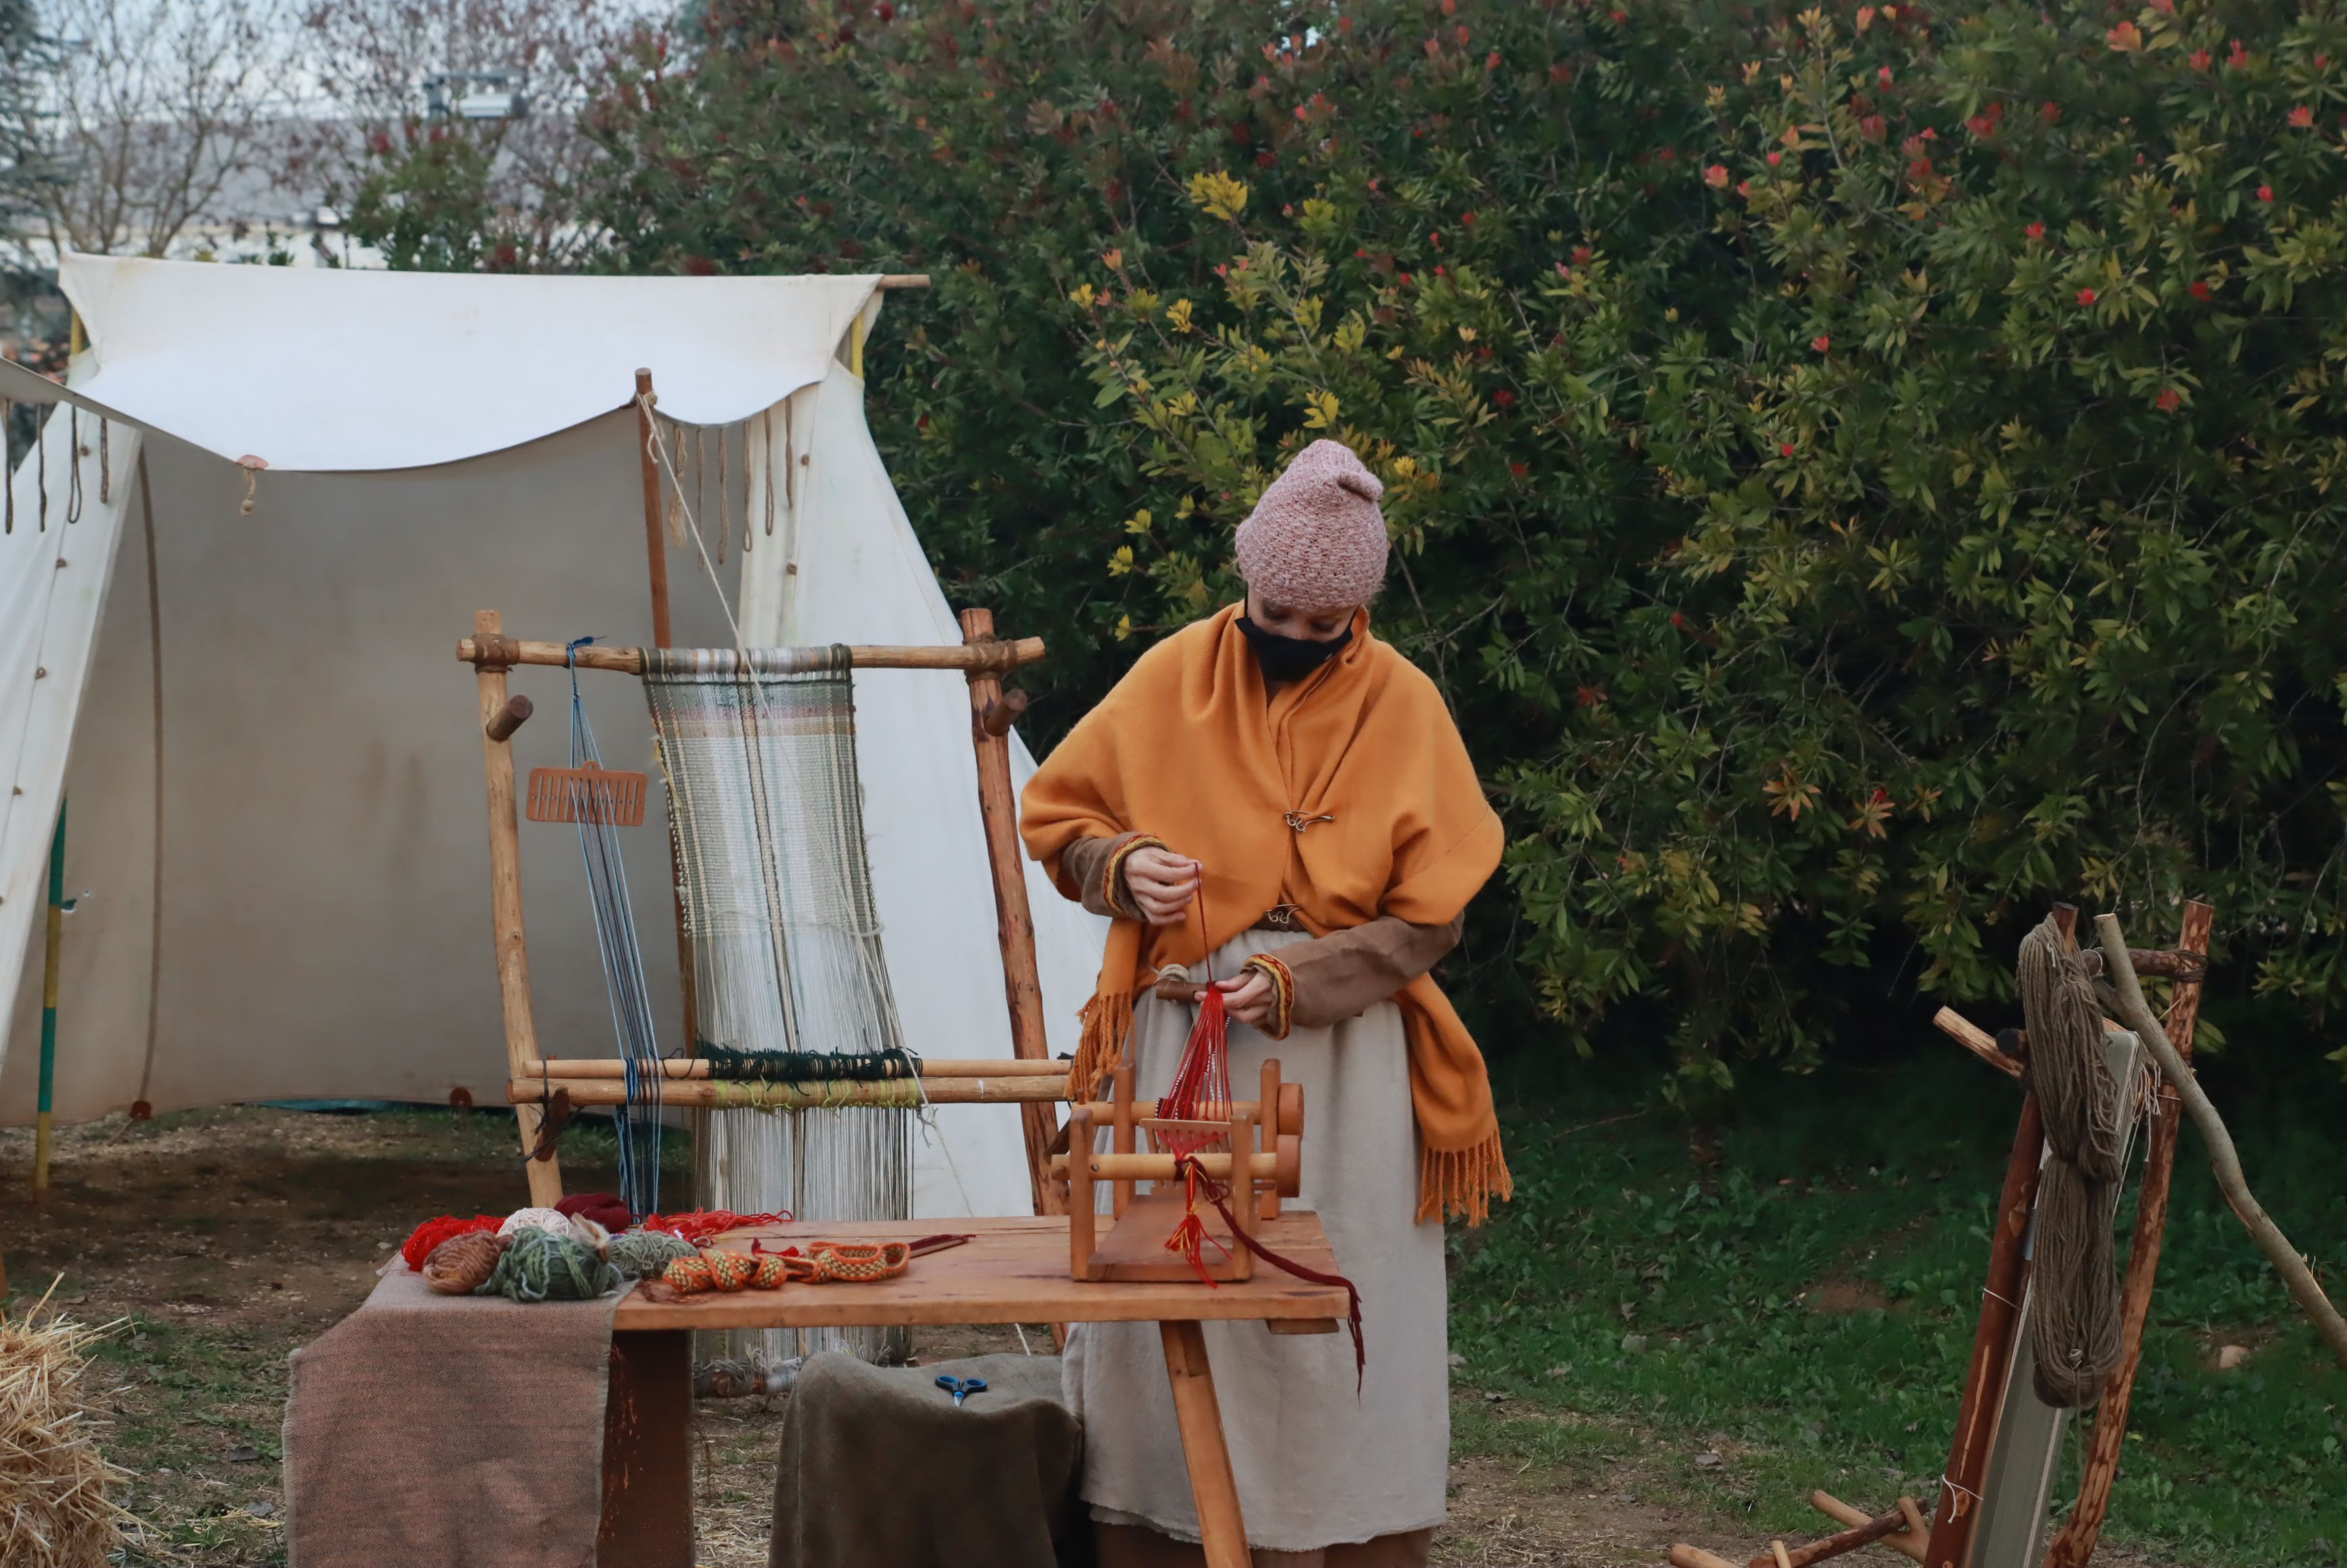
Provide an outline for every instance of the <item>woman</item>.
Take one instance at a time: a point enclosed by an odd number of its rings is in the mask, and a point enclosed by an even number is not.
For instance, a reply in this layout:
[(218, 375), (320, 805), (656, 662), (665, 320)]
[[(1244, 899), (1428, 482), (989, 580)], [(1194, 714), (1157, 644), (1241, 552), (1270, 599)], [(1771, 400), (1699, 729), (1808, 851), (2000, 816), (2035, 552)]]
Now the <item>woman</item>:
[[(1115, 918), (1074, 1074), (1087, 1083), (1130, 1050), (1143, 1098), (1165, 1092), (1193, 1024), (1193, 1008), (1153, 995), (1158, 970), (1176, 963), (1225, 992), (1234, 1084), (1252, 1083), (1266, 1055), (1307, 1095), (1301, 1205), (1319, 1213), (1340, 1267), (1360, 1287), (1368, 1362), (1358, 1389), (1350, 1337), (1271, 1336), (1261, 1323), (1209, 1324), (1204, 1330), (1255, 1563), (1292, 1568), (1394, 1568), (1422, 1563), (1444, 1510), (1448, 1428), (1443, 1215), (1481, 1218), (1490, 1195), (1510, 1191), (1482, 1059), (1428, 971), (1457, 941), (1464, 907), (1496, 866), (1503, 838), (1440, 693), (1418, 669), (1370, 634), (1367, 604), (1380, 584), (1389, 551), (1378, 480), (1345, 446), (1324, 439), (1307, 448), (1266, 491), (1235, 540), (1247, 598), (1153, 647), (1052, 753), (1024, 792), (1022, 834), (1065, 895)], [(1063, 1376), (1086, 1428), (1086, 1481), (1104, 1568), (1160, 1568), (1203, 1559), (1156, 1328), (1146, 1324), (1081, 1326), (1071, 1336)]]

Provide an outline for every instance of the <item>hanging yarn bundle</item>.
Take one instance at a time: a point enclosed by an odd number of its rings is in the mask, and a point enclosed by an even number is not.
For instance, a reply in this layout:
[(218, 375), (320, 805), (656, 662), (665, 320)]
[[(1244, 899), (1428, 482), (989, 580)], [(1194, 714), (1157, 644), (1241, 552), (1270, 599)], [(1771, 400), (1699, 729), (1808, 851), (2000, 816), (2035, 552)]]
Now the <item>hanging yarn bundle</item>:
[[(1206, 988), (1200, 996), (1199, 1013), (1167, 1093), (1157, 1102), (1156, 1113), (1163, 1119), (1198, 1120), (1207, 1105), (1231, 1103), (1227, 1019), (1224, 993), (1215, 986), (1201, 884), (1194, 897), (1203, 945), (1208, 949), (1204, 967)], [(1203, 1255), (1209, 1244), (1228, 1256), (1228, 1251), (1208, 1235), (1199, 1210), (1204, 1175), (1194, 1156), (1227, 1137), (1201, 1128), (1169, 1131), (1159, 1135), (1163, 1144), (1176, 1155), (1184, 1184), (1186, 1213), (1164, 1244), (1166, 1250), (1178, 1252), (1207, 1284), (1213, 1285)]]
[(634, 1230), (612, 1236), (607, 1249), (607, 1257), (628, 1278), (643, 1279), (660, 1277), (670, 1262), (695, 1255), (695, 1248), (682, 1238), (669, 1233), (646, 1230)]
[(518, 1302), (533, 1303), (552, 1300), (591, 1300), (622, 1286), (620, 1271), (581, 1243), (535, 1225), (525, 1225), (513, 1232), (507, 1248), (476, 1294), (505, 1296)]
[(425, 1286), (438, 1295), (470, 1295), (488, 1280), (509, 1245), (507, 1240), (487, 1231), (475, 1230), (447, 1237), (431, 1251), (421, 1271)]
[[(649, 986), (633, 918), (619, 828), (586, 778), (585, 769), (601, 769), (601, 759), (578, 681), (577, 651), (594, 638), (574, 639), (565, 650), (570, 675), (569, 760), (573, 771), (569, 808), (577, 826), (617, 1044), (623, 1065), (625, 1101), (613, 1114), (619, 1144), (621, 1196), (626, 1209), (650, 1213), (659, 1208), (662, 1076)], [(629, 1220), (624, 1214), (610, 1229), (624, 1229)]]
[(2048, 1150), (2039, 1185), (2033, 1256), (2032, 1330), (2034, 1387), (2042, 1401), (2059, 1409), (2093, 1405), (2121, 1353), (2121, 1325), (2112, 1231), (2127, 1149), (2124, 1087), (2113, 1075), (2093, 984), (2079, 956), (2050, 917), (2023, 938), (2015, 974), (2028, 1035), (2027, 1080), (2040, 1104)]
[(401, 1251), (404, 1261), (411, 1270), (420, 1271), (436, 1248), (452, 1236), (476, 1232), (499, 1232), (502, 1223), (500, 1215), (480, 1215), (468, 1219), (442, 1214), (420, 1224), (403, 1245)]

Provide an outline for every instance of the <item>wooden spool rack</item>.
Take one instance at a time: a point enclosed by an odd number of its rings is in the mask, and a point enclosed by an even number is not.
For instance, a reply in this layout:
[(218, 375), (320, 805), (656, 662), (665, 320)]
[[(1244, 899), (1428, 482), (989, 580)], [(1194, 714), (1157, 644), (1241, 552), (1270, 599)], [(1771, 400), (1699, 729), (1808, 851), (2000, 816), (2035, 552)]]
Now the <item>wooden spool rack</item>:
[[(1210, 1134), (1220, 1148), (1203, 1150), (1193, 1157), (1201, 1173), (1229, 1187), (1231, 1217), (1242, 1230), (1279, 1216), (1282, 1198), (1296, 1197), (1300, 1190), (1303, 1098), (1301, 1085), (1283, 1082), (1276, 1059), (1264, 1062), (1258, 1100), (1203, 1106), (1201, 1119), (1179, 1120), (1141, 1113), (1134, 1099), (1134, 1066), (1129, 1059), (1113, 1068), (1112, 1102), (1077, 1104), (1070, 1116), (1069, 1152), (1053, 1156), (1050, 1173), (1067, 1184), (1071, 1278), (1155, 1282), (1196, 1278), (1200, 1271), (1168, 1245), (1190, 1211), (1177, 1154), (1138, 1148), (1140, 1135)], [(1201, 1207), (1209, 1239), (1202, 1268), (1210, 1281), (1242, 1281), (1252, 1277), (1253, 1254), (1210, 1207)], [(1104, 1181), (1112, 1193), (1111, 1225), (1103, 1235), (1098, 1224), (1095, 1187)], [(1112, 1136), (1108, 1153), (1094, 1151), (1102, 1110)], [(1141, 1182), (1153, 1184), (1146, 1194), (1137, 1191)]]

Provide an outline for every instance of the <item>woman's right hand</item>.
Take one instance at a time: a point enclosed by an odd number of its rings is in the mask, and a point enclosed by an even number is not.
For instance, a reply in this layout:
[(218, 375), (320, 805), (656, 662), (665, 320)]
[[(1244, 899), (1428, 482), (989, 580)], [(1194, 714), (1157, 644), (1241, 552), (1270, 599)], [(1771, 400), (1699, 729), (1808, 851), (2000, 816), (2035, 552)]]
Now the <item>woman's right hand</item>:
[(1150, 924), (1159, 926), (1179, 925), (1185, 919), (1199, 886), (1203, 869), (1199, 862), (1152, 845), (1134, 850), (1122, 863), (1122, 875), (1133, 901)]

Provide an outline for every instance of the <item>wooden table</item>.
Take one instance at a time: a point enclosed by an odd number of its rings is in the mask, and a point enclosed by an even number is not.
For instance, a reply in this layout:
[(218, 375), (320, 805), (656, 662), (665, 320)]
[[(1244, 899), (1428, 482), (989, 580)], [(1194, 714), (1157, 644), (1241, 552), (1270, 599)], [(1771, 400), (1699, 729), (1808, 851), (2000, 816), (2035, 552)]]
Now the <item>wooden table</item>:
[[(973, 1235), (971, 1243), (916, 1259), (903, 1276), (873, 1284), (829, 1284), (653, 1302), (634, 1292), (616, 1308), (599, 1558), (601, 1568), (692, 1568), (691, 1384), (692, 1329), (1154, 1321), (1159, 1324), (1209, 1568), (1248, 1568), (1245, 1529), (1201, 1327), (1205, 1320), (1261, 1320), (1274, 1333), (1333, 1333), (1348, 1309), (1346, 1293), (1259, 1266), (1251, 1280), (1220, 1285), (1076, 1282), (1070, 1277), (1068, 1221), (1064, 1216), (864, 1223), (803, 1222), (729, 1232), (711, 1244), (747, 1252), (754, 1237), (771, 1247), (816, 1240), (908, 1240), (944, 1230)], [(1257, 1232), (1264, 1245), (1318, 1272), (1336, 1274), (1336, 1261), (1317, 1214), (1290, 1209)]]

